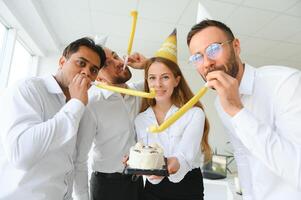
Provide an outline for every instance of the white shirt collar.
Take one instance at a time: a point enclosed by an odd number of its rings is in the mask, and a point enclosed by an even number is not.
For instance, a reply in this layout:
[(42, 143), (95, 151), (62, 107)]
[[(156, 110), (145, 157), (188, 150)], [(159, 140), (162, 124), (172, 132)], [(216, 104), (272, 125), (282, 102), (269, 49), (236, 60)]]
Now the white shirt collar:
[(108, 90), (104, 89), (100, 89), (102, 90), (102, 93), (105, 99), (107, 99), (115, 93), (115, 92)]
[[(176, 105), (173, 104), (170, 108), (166, 114), (165, 119), (165, 120), (171, 115), (179, 109)], [(144, 112), (147, 116), (151, 116), (155, 115), (155, 114), (152, 107), (150, 107), (152, 106), (148, 107), (146, 111)]]
[(44, 81), (46, 87), (49, 93), (59, 94), (64, 92), (62, 90), (58, 83), (54, 77), (55, 76), (50, 75), (48, 76), (42, 77), (42, 78)]
[(256, 70), (255, 72), (255, 68), (247, 64), (245, 64), (244, 72), (241, 80), (239, 88), (239, 92), (240, 94), (251, 95), (253, 92), (255, 76)]

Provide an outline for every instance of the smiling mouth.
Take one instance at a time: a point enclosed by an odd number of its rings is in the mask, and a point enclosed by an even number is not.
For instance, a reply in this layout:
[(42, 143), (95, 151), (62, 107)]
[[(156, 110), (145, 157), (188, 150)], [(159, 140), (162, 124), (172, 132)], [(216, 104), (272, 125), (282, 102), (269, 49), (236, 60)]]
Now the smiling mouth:
[(163, 90), (156, 90), (156, 94), (159, 95), (161, 95), (165, 93), (167, 91)]

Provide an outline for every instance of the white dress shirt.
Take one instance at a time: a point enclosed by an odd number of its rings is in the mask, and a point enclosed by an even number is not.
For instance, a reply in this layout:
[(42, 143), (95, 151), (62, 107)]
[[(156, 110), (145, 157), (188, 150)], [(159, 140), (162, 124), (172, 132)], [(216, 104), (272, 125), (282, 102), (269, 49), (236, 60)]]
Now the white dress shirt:
[[(86, 110), (80, 124), (77, 145), (77, 157), (75, 163), (75, 175), (74, 192), (77, 199), (89, 199), (88, 188), (88, 172), (87, 165), (88, 155), (93, 142), (92, 155), (92, 170), (105, 173), (109, 173), (122, 172), (124, 168), (122, 161), (123, 157), (129, 154), (129, 148), (136, 143), (136, 139), (134, 129), (134, 120), (140, 109), (142, 98), (128, 95), (122, 96), (121, 94), (98, 88), (92, 87), (89, 92), (89, 102)], [(143, 83), (133, 84), (128, 85), (129, 88), (136, 90), (143, 90)]]
[(20, 82), (18, 86), (11, 90), (7, 91), (6, 96), (1, 106), (0, 127), (1, 142), (0, 149), (0, 199), (11, 200), (25, 199), (36, 200), (52, 200), (71, 199), (72, 185), (72, 174), (73, 166), (72, 157), (75, 147), (77, 131), (80, 119), (83, 114), (85, 107), (83, 103), (76, 99), (72, 99), (66, 103), (66, 99), (56, 80), (51, 76), (40, 78), (33, 78)]
[[(200, 150), (200, 146), (204, 128), (205, 116), (203, 110), (197, 107), (194, 107), (190, 109), (180, 118), (173, 124), (170, 127), (159, 133), (155, 133), (155, 134), (147, 132), (147, 128), (153, 125), (158, 125), (153, 109), (150, 106), (147, 110), (139, 114), (135, 120), (135, 127), (137, 135), (137, 140), (142, 141), (146, 144), (156, 143), (160, 144), (164, 148), (164, 157), (176, 157), (180, 163), (180, 167), (178, 171), (174, 174), (168, 176), (168, 179), (172, 182), (176, 183), (181, 181), (187, 173), (193, 169), (200, 167), (202, 159), (202, 154)], [(173, 115), (179, 109), (174, 104), (169, 110), (165, 116), (165, 120), (169, 117)], [(151, 183), (156, 184), (162, 180), (149, 180)]]
[(223, 111), (219, 99), (216, 102), (216, 108), (223, 122), (229, 133), (231, 142), (235, 150), (234, 155), (237, 163), (240, 180), (242, 187), (244, 199), (253, 200), (301, 200), (301, 74), (299, 70), (276, 66), (267, 66), (256, 69), (246, 64), (244, 72), (240, 85), (239, 90), (244, 108), (232, 118)]

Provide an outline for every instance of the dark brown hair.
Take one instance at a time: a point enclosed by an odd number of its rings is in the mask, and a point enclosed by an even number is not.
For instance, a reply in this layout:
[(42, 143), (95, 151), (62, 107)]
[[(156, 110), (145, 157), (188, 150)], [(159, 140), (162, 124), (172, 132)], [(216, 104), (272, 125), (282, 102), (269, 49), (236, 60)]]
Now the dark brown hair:
[[(191, 99), (194, 95), (187, 83), (178, 65), (175, 63), (167, 59), (159, 57), (154, 57), (150, 59), (146, 65), (144, 75), (145, 79), (144, 81), (144, 85), (145, 91), (149, 92), (148, 81), (147, 83), (148, 72), (150, 67), (153, 63), (158, 62), (162, 63), (171, 70), (175, 78), (179, 76), (181, 77), (178, 85), (174, 89), (171, 99), (172, 103), (178, 107), (181, 107)], [(208, 120), (206, 116), (205, 117), (205, 122), (202, 140), (201, 141), (201, 151), (204, 153), (205, 157), (205, 161), (206, 161), (210, 160), (211, 156), (211, 149), (208, 140), (209, 128), (210, 128)], [(142, 102), (141, 111), (140, 109), (141, 112), (145, 111), (148, 107), (156, 105), (156, 103), (155, 99), (151, 99), (143, 98)], [(201, 108), (203, 110), (204, 110), (203, 105), (199, 102), (198, 102), (193, 106)]]
[(187, 36), (187, 45), (189, 46), (191, 40), (194, 35), (200, 31), (208, 27), (216, 27), (223, 31), (225, 33), (229, 40), (233, 40), (235, 38), (234, 35), (229, 27), (223, 23), (219, 21), (206, 19), (202, 21), (197, 24), (194, 25), (189, 32)]
[(104, 51), (102, 47), (100, 45), (96, 44), (95, 43), (93, 39), (87, 37), (83, 37), (70, 43), (64, 50), (63, 52), (63, 56), (67, 58), (67, 59), (73, 54), (77, 52), (81, 46), (85, 46), (93, 51), (98, 54), (98, 55), (100, 59), (100, 66), (101, 68), (104, 64), (106, 60), (106, 56)]

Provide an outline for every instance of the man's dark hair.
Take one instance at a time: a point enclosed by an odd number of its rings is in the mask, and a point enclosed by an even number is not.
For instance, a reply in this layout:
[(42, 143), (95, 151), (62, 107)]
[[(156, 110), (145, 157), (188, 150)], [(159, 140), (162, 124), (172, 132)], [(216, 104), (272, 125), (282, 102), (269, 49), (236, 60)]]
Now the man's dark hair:
[(200, 31), (208, 27), (214, 27), (218, 28), (224, 32), (227, 36), (229, 40), (233, 40), (235, 38), (234, 35), (229, 27), (223, 23), (215, 20), (212, 20), (206, 19), (193, 26), (189, 32), (187, 36), (187, 45), (189, 46), (191, 40), (194, 35)]
[(84, 37), (72, 42), (65, 48), (62, 55), (68, 59), (72, 54), (77, 52), (81, 46), (85, 46), (87, 47), (99, 55), (100, 61), (100, 67), (104, 67), (103, 66), (106, 60), (106, 56), (104, 51), (102, 47), (100, 45), (96, 44), (95, 43), (93, 39), (86, 37)]

